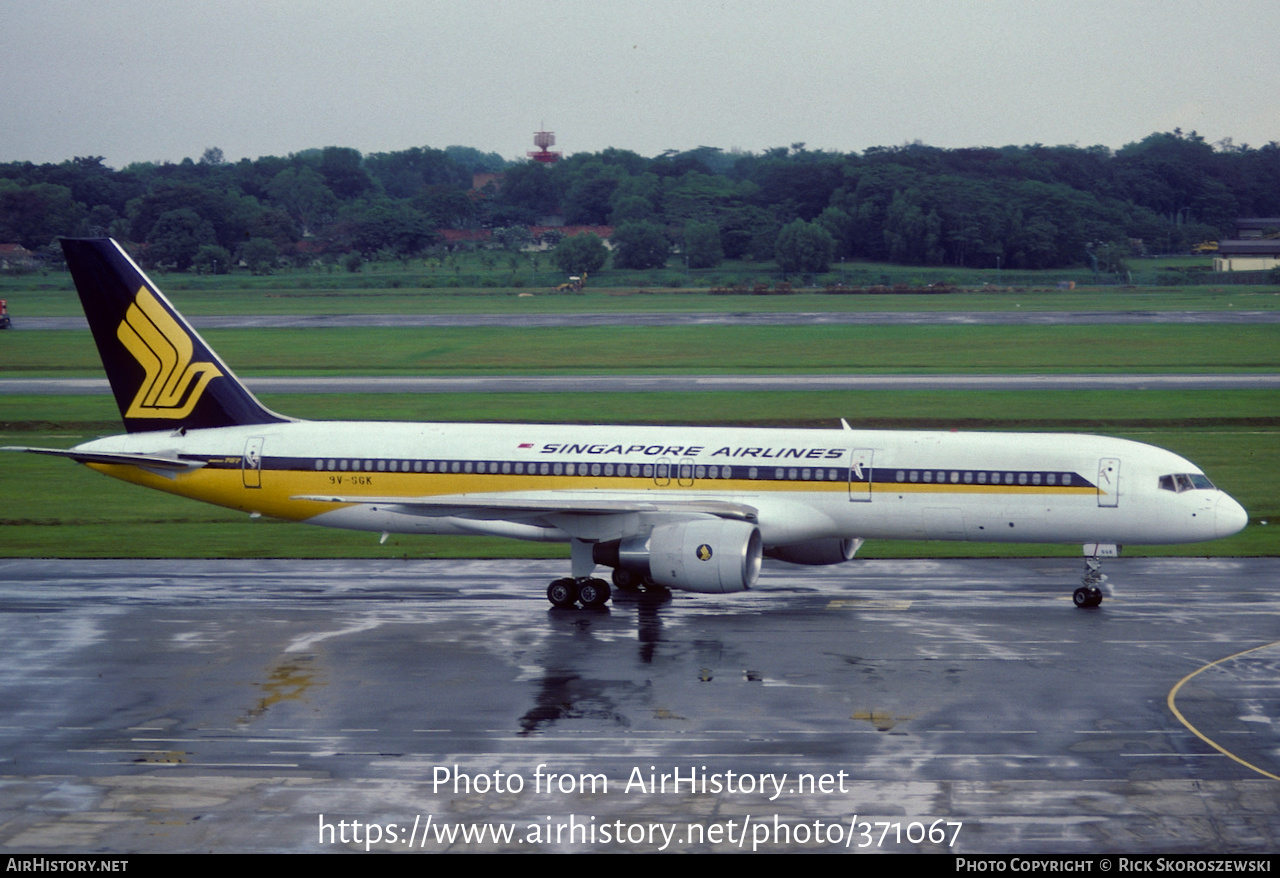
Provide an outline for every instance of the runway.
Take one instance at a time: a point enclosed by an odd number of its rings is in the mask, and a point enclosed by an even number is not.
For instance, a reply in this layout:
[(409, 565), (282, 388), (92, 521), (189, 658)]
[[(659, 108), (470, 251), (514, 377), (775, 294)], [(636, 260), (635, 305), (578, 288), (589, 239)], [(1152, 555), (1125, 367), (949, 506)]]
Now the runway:
[[(1280, 323), (1280, 311), (1244, 310), (1210, 311), (1045, 311), (1022, 309), (998, 311), (761, 312), (757, 311), (713, 312), (618, 312), (542, 314), (477, 314), (229, 315), (188, 317), (196, 329), (292, 328), (503, 327), (530, 328), (624, 326), (796, 326), (819, 325), (1103, 325), (1166, 324), (1226, 324), (1235, 325)], [(32, 317), (15, 320), (15, 328), (24, 331), (88, 329), (87, 323), (82, 316), (68, 317)]]
[[(353, 394), (517, 393), (586, 393), (798, 391), (937, 390), (1201, 390), (1280, 389), (1280, 373), (1098, 374), (951, 374), (899, 375), (873, 374), (823, 375), (602, 375), (428, 377), (419, 376), (275, 377), (242, 379), (254, 393)], [(106, 378), (36, 379), (0, 379), (0, 395), (63, 395), (108, 394), (110, 390)]]
[(1273, 852), (1280, 848), (1279, 560), (1127, 559), (1106, 562), (1113, 591), (1097, 610), (1076, 610), (1069, 599), (1082, 563), (1061, 559), (855, 562), (835, 568), (767, 567), (757, 588), (736, 596), (677, 595), (668, 603), (617, 601), (604, 612), (550, 610), (542, 593), (564, 562), (0, 561), (0, 848), (7, 852), (442, 850), (566, 851), (885, 850), (1008, 853)]

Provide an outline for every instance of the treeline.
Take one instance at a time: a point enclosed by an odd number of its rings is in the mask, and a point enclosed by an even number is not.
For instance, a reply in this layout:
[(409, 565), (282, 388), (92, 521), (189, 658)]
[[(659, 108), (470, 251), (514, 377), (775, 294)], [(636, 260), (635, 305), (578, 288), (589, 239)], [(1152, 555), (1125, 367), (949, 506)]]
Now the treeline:
[[(224, 271), (235, 261), (265, 272), (278, 263), (397, 258), (425, 254), (443, 246), (440, 229), (490, 229), (494, 241), (513, 248), (529, 241), (526, 228), (560, 216), (566, 224), (614, 226), (614, 264), (638, 269), (660, 265), (677, 249), (693, 268), (714, 266), (724, 259), (775, 261), (786, 271), (819, 271), (836, 259), (863, 259), (901, 263), (1030, 269), (1088, 265), (1100, 270), (1134, 252), (1171, 253), (1230, 234), (1236, 216), (1280, 216), (1280, 142), (1254, 148), (1225, 141), (1213, 146), (1195, 133), (1158, 133), (1119, 149), (1074, 146), (943, 149), (916, 144), (845, 154), (807, 150), (802, 143), (749, 154), (706, 147), (649, 158), (621, 149), (575, 154), (553, 165), (516, 162), (466, 147), (420, 148), (367, 155), (340, 146), (228, 163), (217, 148), (178, 163), (141, 163), (115, 171), (95, 156), (54, 164), (0, 164), (0, 239), (57, 258), (57, 236), (110, 235), (133, 245), (146, 264), (179, 270)], [(474, 190), (475, 174), (504, 175)]]

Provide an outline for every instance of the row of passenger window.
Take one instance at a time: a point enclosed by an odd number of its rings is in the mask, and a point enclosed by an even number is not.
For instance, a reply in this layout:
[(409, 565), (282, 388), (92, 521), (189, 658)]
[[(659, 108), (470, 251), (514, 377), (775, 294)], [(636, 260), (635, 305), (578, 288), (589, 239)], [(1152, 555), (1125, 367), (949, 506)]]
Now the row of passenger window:
[[(467, 461), (342, 459), (316, 459), (314, 465), (316, 471), (531, 475), (627, 477), (663, 480), (720, 479), (745, 478), (750, 480), (801, 481), (844, 481), (846, 470), (831, 468), (768, 468), (681, 464), (632, 464), (556, 462)], [(897, 470), (892, 481), (898, 483), (1057, 486), (1073, 486), (1073, 474), (1060, 472), (1010, 472), (935, 470)], [(889, 481), (888, 472), (863, 470), (853, 481)], [(1175, 486), (1174, 479), (1190, 480), (1189, 475), (1161, 478), (1161, 488), (1186, 491), (1187, 487)], [(1202, 476), (1198, 476), (1209, 488), (1213, 486)]]
[(842, 481), (844, 470), (832, 468), (749, 468), (715, 465), (671, 464), (632, 464), (556, 462), (462, 461), (359, 459), (316, 459), (313, 464), (316, 471), (487, 474), (520, 475), (549, 475), (621, 477), (687, 481), (693, 479), (730, 479), (734, 478), (817, 481)]
[(656, 464), (633, 464), (553, 462), (469, 461), (423, 461), (319, 459), (314, 462), (316, 471), (393, 472), (528, 475), (551, 475), (664, 478), (733, 478), (733, 467)]
[(1005, 472), (969, 471), (897, 470), (895, 481), (901, 483), (967, 484), (990, 485), (1025, 485), (1072, 486), (1074, 474), (1055, 472)]

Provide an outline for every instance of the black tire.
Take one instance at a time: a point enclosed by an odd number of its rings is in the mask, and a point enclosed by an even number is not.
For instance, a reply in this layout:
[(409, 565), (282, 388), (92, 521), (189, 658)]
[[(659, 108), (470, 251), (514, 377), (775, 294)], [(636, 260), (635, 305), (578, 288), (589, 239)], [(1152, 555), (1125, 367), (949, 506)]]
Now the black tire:
[(578, 590), (577, 583), (571, 578), (562, 578), (554, 581), (548, 586), (547, 593), (548, 600), (557, 608), (566, 608), (574, 606), (578, 598)]
[(613, 583), (620, 591), (631, 592), (639, 591), (642, 585), (642, 577), (633, 570), (621, 567), (616, 567), (613, 571), (611, 578)]
[(1087, 608), (1093, 605), (1091, 599), (1090, 590), (1083, 586), (1076, 589), (1073, 594), (1073, 602), (1077, 608)]
[(594, 609), (603, 607), (610, 597), (611, 593), (608, 583), (601, 579), (591, 578), (578, 584), (578, 597), (584, 607)]

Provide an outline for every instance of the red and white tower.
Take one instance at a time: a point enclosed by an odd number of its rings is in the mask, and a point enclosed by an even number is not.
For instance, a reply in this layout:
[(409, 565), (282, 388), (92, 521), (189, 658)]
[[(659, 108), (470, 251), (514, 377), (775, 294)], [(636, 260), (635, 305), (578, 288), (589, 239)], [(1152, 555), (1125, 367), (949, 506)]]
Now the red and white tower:
[(555, 145), (555, 136), (553, 132), (545, 131), (535, 132), (534, 141), (535, 145), (539, 147), (539, 151), (531, 151), (526, 154), (533, 160), (547, 164), (558, 162), (563, 155), (557, 151), (549, 151), (548, 147)]

